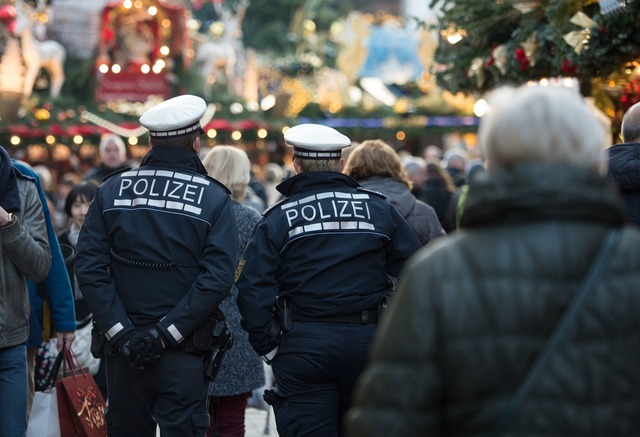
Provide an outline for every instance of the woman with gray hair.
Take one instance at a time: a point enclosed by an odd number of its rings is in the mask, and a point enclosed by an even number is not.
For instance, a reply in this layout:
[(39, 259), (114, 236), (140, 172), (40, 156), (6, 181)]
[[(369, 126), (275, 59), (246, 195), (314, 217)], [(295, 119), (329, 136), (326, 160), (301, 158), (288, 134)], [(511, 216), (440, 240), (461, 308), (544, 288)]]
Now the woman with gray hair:
[[(209, 409), (212, 423), (207, 432), (207, 436), (225, 437), (245, 435), (244, 420), (248, 397), (252, 390), (262, 387), (265, 381), (263, 363), (249, 343), (247, 333), (241, 329), (239, 312), (236, 302), (238, 291), (234, 284), (229, 295), (219, 307), (225, 314), (227, 323), (234, 336), (234, 345), (227, 353), (214, 383), (210, 384), (209, 392), (210, 396)], [(250, 177), (250, 160), (245, 152), (233, 146), (218, 145), (211, 149), (203, 159), (203, 163), (209, 175), (219, 181), (229, 189), (233, 200), (233, 209), (238, 232), (238, 245), (237, 262), (239, 261), (255, 225), (260, 219), (261, 215), (253, 208), (242, 204)]]
[(82, 181), (93, 181), (99, 184), (107, 176), (117, 171), (130, 167), (127, 161), (127, 151), (125, 141), (119, 136), (112, 133), (102, 134), (98, 149), (100, 162), (95, 166), (89, 169), (82, 177)]
[(560, 88), (526, 86), (500, 89), (490, 96), (490, 109), (479, 127), (479, 145), (486, 158), (487, 171), (479, 174), (471, 184), (459, 232), (433, 243), (413, 258), (401, 277), (389, 314), (382, 323), (369, 366), (360, 380), (356, 401), (349, 414), (348, 429), (350, 437), (364, 436), (525, 435), (628, 436), (640, 434), (638, 385), (640, 381), (640, 317), (640, 295), (636, 287), (640, 280), (640, 232), (624, 223), (623, 207), (614, 187), (604, 176), (606, 133), (578, 93)]

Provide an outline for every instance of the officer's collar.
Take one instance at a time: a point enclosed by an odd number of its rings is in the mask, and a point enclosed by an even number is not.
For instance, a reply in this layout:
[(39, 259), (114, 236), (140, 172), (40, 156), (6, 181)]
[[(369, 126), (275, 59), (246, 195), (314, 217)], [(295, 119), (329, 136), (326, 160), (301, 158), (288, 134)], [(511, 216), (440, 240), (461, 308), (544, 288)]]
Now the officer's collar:
[(339, 172), (327, 171), (302, 173), (289, 178), (284, 181), (277, 186), (277, 190), (285, 196), (289, 196), (295, 193), (301, 189), (309, 189), (315, 186), (319, 188), (342, 187), (346, 185), (355, 188), (360, 187), (360, 184), (352, 178)]
[(142, 160), (140, 166), (151, 166), (155, 165), (162, 166), (169, 164), (173, 167), (183, 169), (194, 171), (207, 176), (207, 172), (197, 154), (191, 149), (175, 147), (169, 147), (163, 146), (161, 147), (152, 147)]

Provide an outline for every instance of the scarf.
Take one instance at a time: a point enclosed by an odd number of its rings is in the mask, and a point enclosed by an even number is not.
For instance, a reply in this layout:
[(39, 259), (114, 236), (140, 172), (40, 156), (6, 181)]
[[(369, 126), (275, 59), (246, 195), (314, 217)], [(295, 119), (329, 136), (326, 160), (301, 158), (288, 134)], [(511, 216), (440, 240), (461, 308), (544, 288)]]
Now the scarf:
[(0, 145), (0, 206), (4, 208), (7, 212), (15, 212), (20, 210), (20, 198), (17, 183), (17, 179), (8, 154), (6, 150)]

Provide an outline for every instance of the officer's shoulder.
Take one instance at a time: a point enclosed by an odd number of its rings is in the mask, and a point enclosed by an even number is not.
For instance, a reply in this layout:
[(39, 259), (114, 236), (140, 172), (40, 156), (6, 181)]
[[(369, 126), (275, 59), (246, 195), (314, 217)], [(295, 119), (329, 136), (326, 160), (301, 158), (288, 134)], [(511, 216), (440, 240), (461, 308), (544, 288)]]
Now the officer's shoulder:
[(285, 203), (289, 201), (289, 198), (287, 197), (283, 197), (278, 201), (268, 208), (262, 213), (263, 218), (264, 217), (268, 214), (276, 209), (276, 207), (280, 206)]
[(377, 191), (371, 190), (360, 186), (356, 188), (359, 192), (363, 192), (368, 194), (372, 194), (377, 196), (383, 199), (387, 199), (387, 196)]

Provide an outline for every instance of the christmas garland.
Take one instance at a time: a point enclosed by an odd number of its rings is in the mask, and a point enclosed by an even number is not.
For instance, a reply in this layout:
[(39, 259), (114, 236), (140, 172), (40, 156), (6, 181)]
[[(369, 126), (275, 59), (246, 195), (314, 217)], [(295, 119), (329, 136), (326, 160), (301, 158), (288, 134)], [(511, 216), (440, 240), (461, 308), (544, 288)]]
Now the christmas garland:
[(640, 15), (640, 0), (629, 0), (625, 2), (585, 1), (518, 1), (432, 0), (431, 7), (439, 7), (443, 11), (439, 21), (440, 43), (435, 55), (436, 67), (435, 72), (439, 85), (453, 92), (479, 94), (502, 84), (521, 84), (530, 81), (559, 76), (577, 77), (584, 88), (583, 93), (588, 94), (590, 81), (596, 77), (605, 78), (640, 57), (640, 37), (635, 19)]

